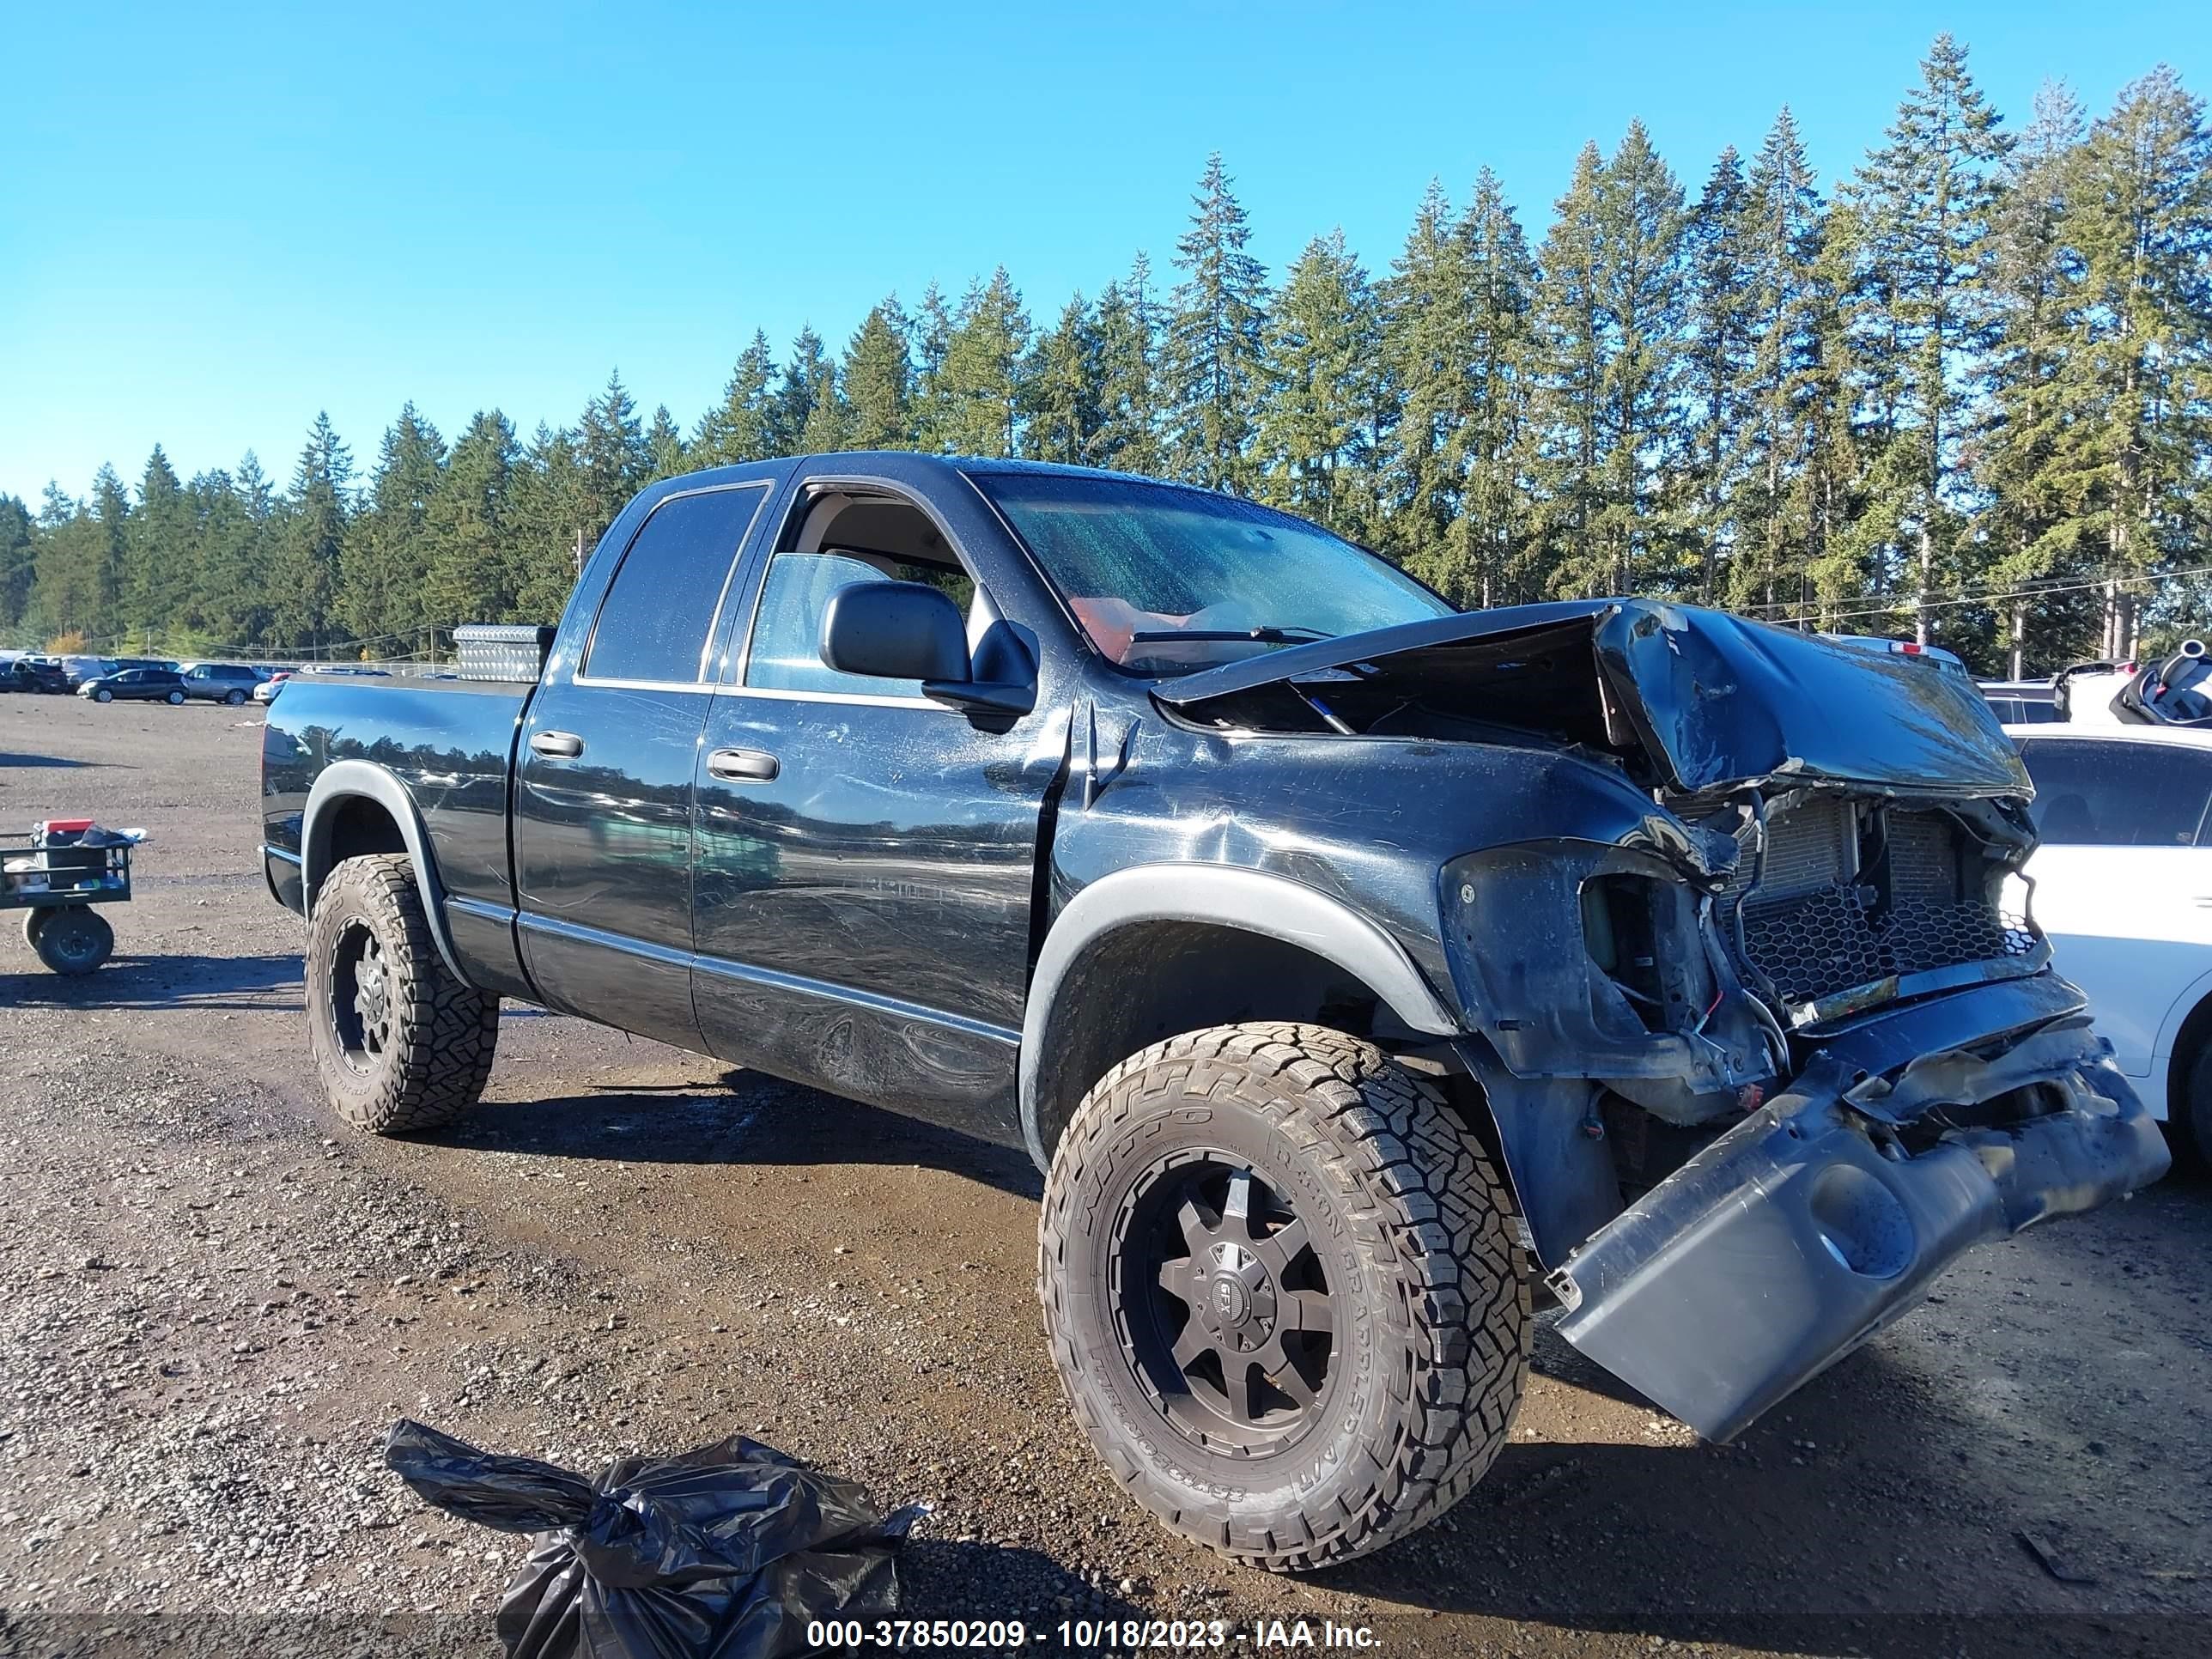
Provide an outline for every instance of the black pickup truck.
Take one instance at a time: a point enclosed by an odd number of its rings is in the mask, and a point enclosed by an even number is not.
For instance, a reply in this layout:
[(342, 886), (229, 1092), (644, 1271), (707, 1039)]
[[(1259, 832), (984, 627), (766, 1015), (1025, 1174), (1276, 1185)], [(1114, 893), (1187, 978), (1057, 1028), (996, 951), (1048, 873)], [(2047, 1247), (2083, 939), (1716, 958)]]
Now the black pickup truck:
[(1302, 521), (1228, 497), (1109, 473), (893, 453), (781, 459), (659, 483), (628, 507), (590, 558), (533, 680), (292, 680), (265, 731), (264, 862), (273, 895), (310, 920), (307, 1011), (319, 1070), (339, 1110), (380, 1133), (432, 1129), (477, 1100), (492, 1060), (501, 997), (528, 1001), (1026, 1148), (1046, 1174), (1038, 1284), (1053, 1352), (1081, 1422), (1120, 1480), (1169, 1525), (1243, 1560), (1291, 1569), (1342, 1560), (1420, 1527), (1464, 1494), (1498, 1455), (1524, 1383), (1534, 1297), (1556, 1297), (1563, 1336), (1708, 1436), (1723, 1439), (1917, 1302), (1938, 1272), (1970, 1245), (2122, 1197), (2164, 1172), (2166, 1146), (2006, 884), (2033, 848), (2027, 775), (1972, 683), (1956, 666), (1644, 599), (1580, 600), (1464, 615), (1380, 559)]

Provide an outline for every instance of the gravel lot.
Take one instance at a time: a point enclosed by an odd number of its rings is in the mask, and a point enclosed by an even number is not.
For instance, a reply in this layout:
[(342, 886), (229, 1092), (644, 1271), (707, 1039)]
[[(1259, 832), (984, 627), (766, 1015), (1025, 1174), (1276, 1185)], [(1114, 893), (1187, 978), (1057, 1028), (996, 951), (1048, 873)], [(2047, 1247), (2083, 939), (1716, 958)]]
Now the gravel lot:
[(480, 1443), (587, 1469), (629, 1450), (678, 1450), (740, 1430), (869, 1484), (884, 1503), (935, 1506), (905, 1557), (911, 1610), (929, 1616), (1095, 1613), (1364, 1625), (1382, 1652), (2192, 1653), (2212, 1613), (2211, 1190), (2174, 1180), (2126, 1206), (1974, 1256), (1920, 1310), (1726, 1449), (1711, 1447), (1583, 1363), (1547, 1329), (1511, 1446), (1484, 1486), (1444, 1522), (1381, 1557), (1301, 1581), (1244, 1572), (1166, 1535), (1121, 1497), (1075, 1433), (1048, 1365), (1031, 1287), (1037, 1177), (1022, 1157), (534, 1010), (508, 1008), (488, 1103), (461, 1130), (425, 1141), (371, 1141), (340, 1126), (314, 1092), (300, 1008), (299, 926), (267, 898), (254, 857), (259, 720), (252, 710), (90, 703), (0, 696), (0, 824), (77, 813), (154, 830), (112, 962), (87, 981), (46, 974), (10, 923), (0, 937), (0, 1160), (9, 1212), (0, 1262), (0, 1652), (497, 1653), (489, 1616), (525, 1544), (428, 1512), (380, 1465), (382, 1432), (408, 1414)]

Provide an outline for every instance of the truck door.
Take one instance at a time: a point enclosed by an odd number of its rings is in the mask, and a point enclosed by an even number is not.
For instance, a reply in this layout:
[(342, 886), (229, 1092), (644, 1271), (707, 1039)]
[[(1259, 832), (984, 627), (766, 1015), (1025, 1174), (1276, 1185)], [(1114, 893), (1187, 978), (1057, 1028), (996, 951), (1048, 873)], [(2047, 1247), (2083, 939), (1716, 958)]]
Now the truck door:
[(749, 578), (755, 601), (708, 716), (696, 777), (694, 995), (707, 1043), (717, 1056), (1005, 1142), (1019, 1141), (1014, 1092), (1041, 807), (1065, 755), (1065, 718), (1045, 708), (1024, 716), (978, 718), (922, 697), (918, 684), (840, 673), (823, 663), (817, 644), (829, 597), (853, 581), (926, 580), (944, 589), (969, 611), (971, 647), (984, 628), (1007, 628), (948, 532), (915, 503), (890, 495), (816, 492), (798, 495), (774, 551)]
[(710, 663), (732, 575), (750, 528), (769, 492), (766, 483), (689, 490), (662, 500), (636, 532), (612, 574), (582, 650), (556, 670), (533, 697), (518, 750), (514, 852), (525, 964), (548, 1006), (682, 1047), (702, 1047), (690, 989), (692, 789), (698, 744), (713, 694)]

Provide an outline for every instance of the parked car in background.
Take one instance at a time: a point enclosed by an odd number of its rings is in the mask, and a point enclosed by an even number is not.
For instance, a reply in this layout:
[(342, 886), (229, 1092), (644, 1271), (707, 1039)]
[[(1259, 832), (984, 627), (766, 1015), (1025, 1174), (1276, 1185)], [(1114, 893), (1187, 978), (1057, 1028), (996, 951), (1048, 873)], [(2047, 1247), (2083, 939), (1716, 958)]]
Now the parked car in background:
[(2057, 969), (2087, 993), (2096, 1024), (2150, 1110), (2167, 1122), (2169, 1137), (2201, 1160), (2212, 1150), (2212, 734), (2136, 726), (2068, 724), (2009, 726), (2036, 786), (2031, 812), (2041, 840), (2023, 872), (2032, 887), (2033, 916), (2051, 940)]
[(1979, 689), (2001, 721), (2008, 726), (2056, 723), (2063, 718), (2057, 705), (2056, 682), (2051, 680), (1978, 681)]
[(179, 706), (187, 700), (182, 677), (175, 672), (155, 668), (133, 668), (86, 680), (78, 688), (77, 696), (103, 703), (117, 701), (162, 701)]
[(45, 656), (24, 656), (8, 665), (0, 673), (0, 690), (25, 693), (62, 694), (69, 690), (66, 672), (58, 660)]
[(272, 671), (270, 677), (256, 686), (252, 694), (253, 701), (264, 706), (274, 702), (291, 676), (290, 671), (280, 670)]
[(61, 659), (68, 689), (73, 691), (88, 680), (113, 674), (122, 665), (112, 658), (78, 654), (67, 656)]
[(212, 662), (198, 662), (186, 665), (180, 672), (187, 697), (198, 700), (209, 700), (236, 706), (245, 703), (264, 677), (256, 669), (249, 665)]

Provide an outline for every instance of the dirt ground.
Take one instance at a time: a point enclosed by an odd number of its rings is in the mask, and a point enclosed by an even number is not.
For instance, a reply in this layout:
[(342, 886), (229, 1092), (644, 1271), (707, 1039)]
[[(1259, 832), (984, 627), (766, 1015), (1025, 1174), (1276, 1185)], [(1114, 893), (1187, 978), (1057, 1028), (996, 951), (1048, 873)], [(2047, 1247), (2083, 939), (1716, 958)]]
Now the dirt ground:
[(1025, 1615), (1048, 1651), (1069, 1616), (1221, 1619), (1233, 1651), (1266, 1651), (1267, 1620), (1364, 1628), (1380, 1653), (2201, 1653), (2212, 1601), (2212, 1189), (2173, 1179), (2129, 1204), (1975, 1255), (1919, 1310), (1727, 1448), (1710, 1447), (1587, 1365), (1546, 1328), (1510, 1447), (1485, 1483), (1443, 1522), (1375, 1559), (1295, 1581), (1239, 1570), (1165, 1534), (1123, 1498), (1075, 1431), (1048, 1364), (1031, 1285), (1038, 1179), (1023, 1157), (532, 1009), (508, 1007), (488, 1103), (459, 1130), (422, 1141), (373, 1141), (338, 1124), (313, 1089), (301, 1010), (300, 926), (268, 898), (256, 863), (258, 720), (253, 710), (112, 705), (0, 696), (0, 824), (72, 813), (153, 830), (112, 963), (80, 981), (45, 973), (9, 921), (0, 949), (0, 1652), (497, 1653), (489, 1618), (526, 1544), (428, 1511), (381, 1467), (380, 1437), (398, 1416), (588, 1471), (629, 1450), (675, 1451), (741, 1431), (868, 1484), (884, 1503), (933, 1506), (903, 1559), (911, 1611), (929, 1617)]

